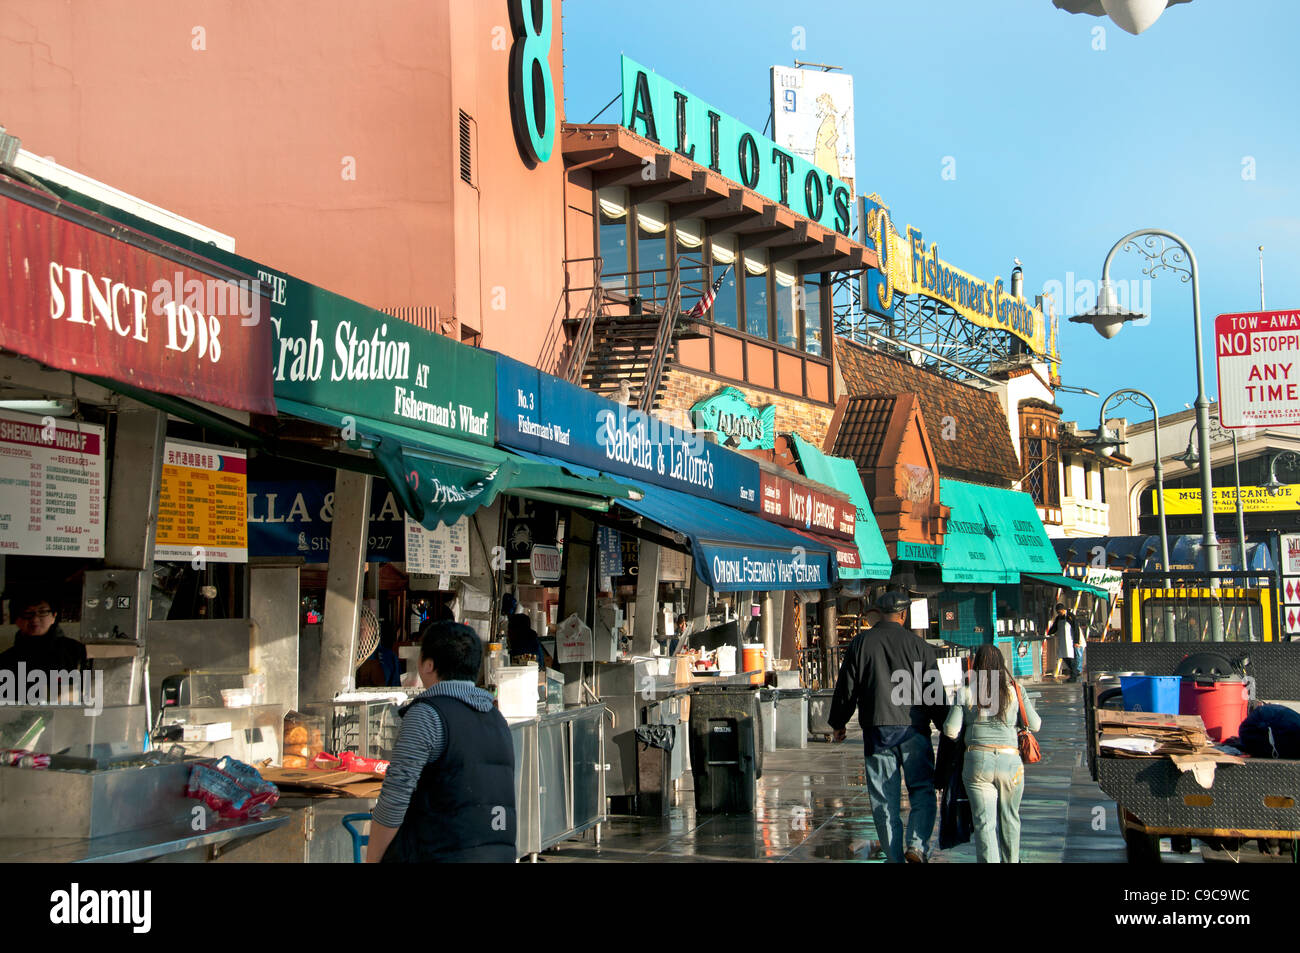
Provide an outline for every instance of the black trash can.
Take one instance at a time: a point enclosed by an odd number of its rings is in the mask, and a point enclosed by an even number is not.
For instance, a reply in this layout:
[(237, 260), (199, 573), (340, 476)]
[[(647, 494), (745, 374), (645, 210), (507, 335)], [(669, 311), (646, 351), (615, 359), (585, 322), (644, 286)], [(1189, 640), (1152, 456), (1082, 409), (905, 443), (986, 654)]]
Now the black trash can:
[(669, 812), (671, 797), (671, 768), (672, 752), (676, 737), (676, 725), (668, 724), (638, 726), (634, 730), (637, 754), (637, 786), (636, 813), (641, 816), (666, 816)]
[(690, 715), (690, 748), (696, 807), (698, 813), (748, 814), (753, 812), (757, 781), (762, 769), (762, 723), (757, 690), (716, 688), (700, 690), (693, 694)]

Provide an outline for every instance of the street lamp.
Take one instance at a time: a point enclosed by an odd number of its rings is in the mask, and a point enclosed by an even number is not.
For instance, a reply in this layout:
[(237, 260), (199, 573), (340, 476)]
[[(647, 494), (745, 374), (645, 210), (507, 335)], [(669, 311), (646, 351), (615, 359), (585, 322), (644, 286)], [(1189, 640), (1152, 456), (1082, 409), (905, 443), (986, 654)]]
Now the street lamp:
[[(1161, 564), (1166, 573), (1165, 589), (1172, 588), (1172, 583), (1168, 574), (1170, 563), (1167, 536), (1163, 481), (1163, 468), (1160, 450), (1159, 415), (1155, 402), (1150, 396), (1140, 390), (1125, 388), (1113, 392), (1102, 403), (1099, 413), (1099, 423), (1096, 436), (1083, 443), (1109, 459), (1122, 443), (1117, 432), (1106, 427), (1106, 410), (1111, 403), (1122, 404), (1127, 402), (1138, 403), (1139, 397), (1150, 406), (1153, 416), (1154, 470), (1161, 551)], [(1172, 608), (1166, 612), (1164, 641), (1174, 641), (1174, 629)]]
[[(1152, 278), (1159, 270), (1169, 270), (1178, 275), (1183, 283), (1191, 281), (1197, 382), (1198, 390), (1195, 404), (1200, 438), (1203, 531), (1202, 543), (1209, 572), (1218, 572), (1217, 539), (1215, 535), (1210, 463), (1208, 399), (1205, 389), (1199, 292), (1199, 279), (1195, 255), (1187, 244), (1175, 234), (1161, 229), (1143, 228), (1125, 235), (1109, 251), (1104, 261), (1097, 304), (1090, 311), (1069, 318), (1072, 323), (1090, 323), (1103, 337), (1113, 338), (1126, 322), (1137, 319), (1141, 314), (1118, 306), (1115, 293), (1110, 281), (1110, 266), (1115, 255), (1121, 249), (1136, 251), (1148, 260), (1142, 272)], [(1216, 611), (1212, 616), (1212, 636), (1214, 641), (1223, 641), (1222, 615)]]
[(1277, 496), (1285, 485), (1277, 479), (1276, 468), (1279, 461), (1286, 460), (1294, 467), (1300, 467), (1300, 454), (1293, 451), (1282, 451), (1272, 456), (1269, 462), (1269, 479), (1263, 488), (1272, 496)]
[[(1238, 540), (1242, 571), (1247, 570), (1246, 547), (1246, 536), (1244, 528), (1244, 513), (1241, 495), (1241, 484), (1239, 467), (1238, 440), (1236, 430), (1231, 431), (1233, 448), (1234, 478), (1236, 483), (1235, 500), (1235, 508), (1237, 520)], [(1192, 438), (1192, 432), (1198, 428), (1200, 424), (1194, 424), (1189, 434), (1188, 445), (1183, 454), (1173, 457), (1190, 468), (1197, 465), (1201, 456)]]

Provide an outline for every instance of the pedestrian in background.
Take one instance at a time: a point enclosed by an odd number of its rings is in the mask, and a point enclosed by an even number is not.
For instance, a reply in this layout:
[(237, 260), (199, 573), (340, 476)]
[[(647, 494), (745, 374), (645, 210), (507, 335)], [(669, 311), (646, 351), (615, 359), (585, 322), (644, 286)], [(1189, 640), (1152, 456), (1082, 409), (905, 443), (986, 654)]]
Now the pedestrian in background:
[(1065, 662), (1065, 666), (1069, 674), (1068, 682), (1076, 682), (1079, 674), (1075, 644), (1078, 640), (1078, 626), (1076, 618), (1062, 602), (1055, 606), (1056, 614), (1047, 627), (1047, 635), (1056, 636), (1059, 657)]
[(971, 670), (943, 724), (943, 735), (954, 740), (965, 730), (965, 755), (962, 775), (970, 801), (978, 863), (1018, 863), (1020, 832), (1019, 810), (1024, 788), (1023, 765), (1018, 747), (1018, 726), (1023, 705), (1025, 727), (1032, 732), (1041, 728), (1041, 720), (1007, 668), (1001, 651), (991, 643), (978, 647)]
[[(882, 621), (856, 637), (847, 649), (838, 677), (828, 720), (837, 743), (845, 739), (847, 722), (856, 708), (863, 733), (867, 782), (879, 844), (889, 862), (925, 863), (937, 813), (934, 779), (935, 764), (930, 725), (941, 726), (947, 713), (935, 649), (904, 626), (909, 603), (906, 593), (886, 591), (877, 602)], [(906, 783), (910, 805), (905, 831), (902, 818), (901, 784)]]

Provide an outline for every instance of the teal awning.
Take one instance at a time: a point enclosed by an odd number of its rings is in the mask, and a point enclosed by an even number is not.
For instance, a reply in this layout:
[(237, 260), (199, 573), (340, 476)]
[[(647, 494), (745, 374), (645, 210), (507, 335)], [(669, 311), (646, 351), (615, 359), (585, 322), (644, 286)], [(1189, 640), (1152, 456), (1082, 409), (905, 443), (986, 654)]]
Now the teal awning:
[(1091, 593), (1098, 598), (1109, 601), (1110, 597), (1108, 591), (1102, 588), (1088, 584), (1082, 580), (1055, 574), (1025, 574), (1023, 578), (1074, 591)]
[(513, 453), (448, 436), (426, 432), (281, 398), (276, 401), (281, 412), (338, 429), (351, 445), (368, 449), (380, 464), (402, 509), (428, 529), (444, 524), (450, 524), (483, 506), (490, 505), (501, 493), (598, 510), (607, 510), (611, 500), (640, 496), (639, 490), (607, 478), (574, 476), (553, 465), (526, 459)]
[(859, 551), (861, 567), (856, 569), (841, 567), (838, 574), (842, 578), (888, 579), (892, 574), (892, 563), (855, 463), (848, 459), (830, 456), (796, 434), (791, 434), (802, 471), (808, 477), (847, 495), (856, 508), (855, 543)]
[(991, 492), (993, 488), (946, 479), (940, 479), (940, 501), (951, 510), (945, 529), (941, 572), (943, 582), (986, 584), (1009, 584), (1019, 582), (1019, 573), (1007, 565), (996, 539), (1004, 531), (996, 514), (996, 499)]
[(942, 577), (944, 581), (983, 584), (1017, 584), (1021, 573), (1059, 574), (1060, 568), (1032, 498), (1022, 492), (946, 479), (940, 481), (940, 502), (951, 509), (945, 532)]

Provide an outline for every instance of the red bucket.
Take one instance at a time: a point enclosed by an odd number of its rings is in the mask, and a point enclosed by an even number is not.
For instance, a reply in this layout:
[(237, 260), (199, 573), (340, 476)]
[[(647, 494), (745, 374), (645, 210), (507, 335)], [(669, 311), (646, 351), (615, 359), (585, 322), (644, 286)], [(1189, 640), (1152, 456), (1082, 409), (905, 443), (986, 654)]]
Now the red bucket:
[(1219, 742), (1237, 735), (1242, 722), (1247, 718), (1249, 694), (1246, 684), (1241, 679), (1213, 679), (1188, 677), (1182, 682), (1180, 694), (1180, 715), (1200, 715), (1212, 741)]

